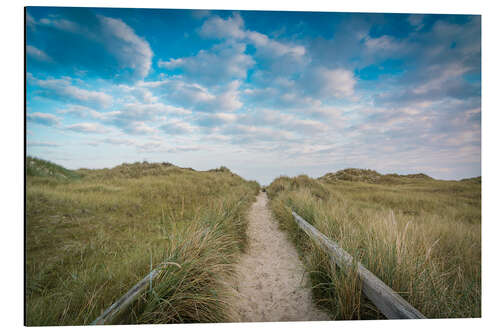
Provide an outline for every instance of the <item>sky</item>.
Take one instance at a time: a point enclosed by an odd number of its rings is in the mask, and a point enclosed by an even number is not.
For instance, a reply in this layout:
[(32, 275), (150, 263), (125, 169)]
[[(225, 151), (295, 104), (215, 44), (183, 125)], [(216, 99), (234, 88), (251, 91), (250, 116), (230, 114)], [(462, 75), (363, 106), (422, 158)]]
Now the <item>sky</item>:
[(49, 160), (71, 169), (112, 167), (125, 162), (167, 162), (200, 170), (226, 166), (243, 177), (267, 184), (280, 175), (306, 174), (315, 177), (349, 167), (374, 169), (382, 173), (425, 173), (438, 179), (459, 179), (481, 175), (481, 17), (476, 15), (433, 15), (317, 12), (225, 11), (145, 9), (27, 7), (26, 14), (26, 117), (27, 154)]

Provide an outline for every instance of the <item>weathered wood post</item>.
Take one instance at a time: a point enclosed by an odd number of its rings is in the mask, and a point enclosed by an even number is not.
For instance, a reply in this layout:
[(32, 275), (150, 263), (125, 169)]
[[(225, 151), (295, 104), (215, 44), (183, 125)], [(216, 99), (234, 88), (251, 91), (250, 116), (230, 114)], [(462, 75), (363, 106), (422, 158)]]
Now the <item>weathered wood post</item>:
[[(362, 283), (362, 291), (377, 307), (388, 319), (425, 319), (426, 317), (405, 300), (397, 293), (389, 287), (360, 263), (357, 263), (357, 273)], [(351, 255), (345, 251), (337, 244), (328, 238), (292, 210), (292, 214), (299, 227), (314, 241), (327, 252), (333, 264), (335, 264), (345, 271), (352, 267), (354, 261)]]

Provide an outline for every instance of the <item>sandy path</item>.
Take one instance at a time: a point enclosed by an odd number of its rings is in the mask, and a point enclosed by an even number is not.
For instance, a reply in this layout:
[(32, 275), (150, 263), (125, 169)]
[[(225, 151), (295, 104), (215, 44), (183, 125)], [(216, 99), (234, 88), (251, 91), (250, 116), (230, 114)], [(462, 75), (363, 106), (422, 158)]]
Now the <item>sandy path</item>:
[(249, 244), (247, 251), (243, 256), (237, 268), (238, 280), (236, 289), (238, 297), (234, 302), (234, 308), (243, 322), (296, 321), (330, 320), (324, 312), (317, 309), (313, 303), (311, 290), (307, 287), (309, 283), (308, 277), (293, 245), (287, 238), (285, 233), (278, 229), (278, 223), (273, 219), (269, 210), (266, 205), (267, 201), (267, 195), (261, 192), (258, 196), (250, 211), (248, 228)]

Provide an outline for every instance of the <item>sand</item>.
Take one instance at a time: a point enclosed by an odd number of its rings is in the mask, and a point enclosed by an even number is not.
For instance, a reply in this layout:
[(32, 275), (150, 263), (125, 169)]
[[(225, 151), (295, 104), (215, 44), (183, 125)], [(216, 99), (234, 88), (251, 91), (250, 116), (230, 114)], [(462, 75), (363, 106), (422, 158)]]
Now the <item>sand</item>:
[(278, 223), (272, 218), (271, 213), (267, 205), (267, 197), (266, 193), (260, 193), (250, 211), (248, 228), (249, 246), (237, 267), (238, 279), (236, 289), (236, 297), (233, 303), (235, 311), (241, 322), (301, 321), (308, 321), (329, 320), (328, 315), (317, 308), (313, 302), (309, 279), (294, 247), (284, 232), (278, 229)]

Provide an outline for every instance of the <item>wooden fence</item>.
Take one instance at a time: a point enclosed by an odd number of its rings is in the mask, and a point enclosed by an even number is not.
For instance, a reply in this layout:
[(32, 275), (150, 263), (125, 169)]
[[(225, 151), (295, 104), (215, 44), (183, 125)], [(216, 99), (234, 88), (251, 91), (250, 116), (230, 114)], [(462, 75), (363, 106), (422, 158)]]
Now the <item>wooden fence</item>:
[(138, 298), (143, 291), (150, 285), (153, 279), (158, 275), (159, 271), (158, 269), (154, 269), (145, 277), (135, 285), (125, 294), (102, 313), (102, 315), (100, 316), (91, 323), (91, 325), (101, 325), (112, 324), (115, 318), (124, 310), (134, 301)]
[[(357, 273), (362, 283), (362, 291), (377, 307), (388, 319), (425, 319), (426, 317), (406, 301), (400, 295), (390, 288), (360, 263), (358, 261), (357, 266)], [(328, 238), (297, 214), (292, 212), (294, 218), (300, 228), (314, 241), (327, 252), (333, 264), (338, 266), (345, 271), (352, 269), (354, 261), (351, 255), (345, 251), (337, 244)]]
[[(101, 325), (112, 324), (114, 321), (131, 303), (135, 301), (148, 286), (151, 288), (153, 279), (160, 273), (160, 268), (156, 268), (151, 270), (149, 274), (144, 277), (144, 278), (135, 285), (125, 294), (119, 299), (109, 307), (97, 318), (89, 325)], [(165, 262), (161, 264), (160, 263), (159, 267), (164, 267), (168, 265), (173, 265), (181, 268), (180, 264), (173, 262)]]
[[(422, 319), (427, 318), (400, 296), (400, 295), (390, 288), (360, 263), (358, 261), (357, 266), (357, 273), (362, 283), (362, 291), (377, 307), (388, 319)], [(292, 211), (293, 216), (299, 227), (314, 241), (327, 252), (332, 263), (338, 266), (345, 271), (351, 270), (354, 261), (351, 255), (345, 251), (337, 244), (324, 235), (300, 216)], [(151, 285), (152, 281), (159, 273), (159, 269), (154, 269), (145, 277), (135, 285), (125, 294), (108, 308), (96, 319), (90, 325), (98, 325), (111, 324), (117, 317), (121, 313), (134, 301), (135, 301), (146, 288)], [(177, 265), (176, 263), (165, 263)]]

